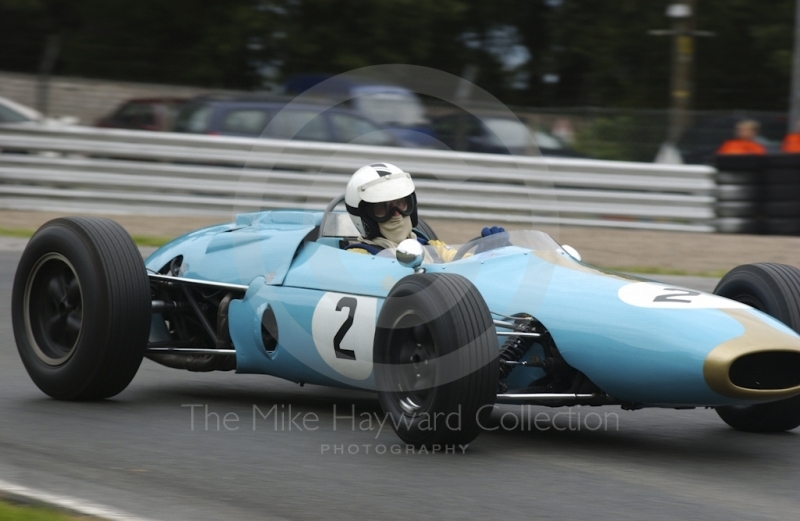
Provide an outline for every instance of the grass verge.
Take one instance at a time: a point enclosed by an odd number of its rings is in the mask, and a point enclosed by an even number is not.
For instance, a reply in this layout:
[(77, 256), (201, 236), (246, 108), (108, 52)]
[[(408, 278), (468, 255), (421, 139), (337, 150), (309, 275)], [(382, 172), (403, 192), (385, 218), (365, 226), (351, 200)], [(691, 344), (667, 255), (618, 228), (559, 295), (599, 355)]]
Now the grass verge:
[[(159, 247), (165, 244), (171, 240), (171, 238), (139, 235), (133, 235), (132, 237), (135, 243), (139, 246)], [(19, 238), (29, 238), (36, 232), (34, 230), (22, 228), (10, 228), (0, 227), (0, 236)]]
[(645, 275), (664, 275), (687, 276), (718, 278), (722, 278), (726, 274), (728, 270), (716, 270), (696, 272), (672, 268), (664, 268), (649, 266), (629, 266), (627, 267), (605, 267), (607, 270), (625, 273), (633, 273)]
[(0, 497), (0, 521), (88, 521), (96, 518), (72, 515), (45, 507), (23, 505), (10, 502)]
[(162, 246), (173, 239), (170, 238), (148, 236), (134, 235), (132, 237), (137, 246), (145, 246), (158, 247)]
[(0, 227), (0, 236), (12, 237), (23, 238), (30, 238), (33, 234), (35, 230), (26, 229), (10, 228)]

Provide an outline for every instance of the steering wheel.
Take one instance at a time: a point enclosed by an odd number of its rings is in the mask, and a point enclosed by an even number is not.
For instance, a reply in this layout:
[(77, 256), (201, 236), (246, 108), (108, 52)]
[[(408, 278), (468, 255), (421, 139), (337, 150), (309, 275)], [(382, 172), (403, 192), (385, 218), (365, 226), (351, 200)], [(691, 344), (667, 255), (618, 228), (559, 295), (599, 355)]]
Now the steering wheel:
[(471, 249), (476, 248), (476, 254), (510, 245), (509, 236), (508, 232), (503, 232), (481, 237), (476, 237), (459, 247), (451, 261), (461, 260)]
[(482, 237), (477, 237), (472, 239), (458, 248), (451, 262), (462, 259), (469, 251), (478, 246), (479, 245), (475, 242)]

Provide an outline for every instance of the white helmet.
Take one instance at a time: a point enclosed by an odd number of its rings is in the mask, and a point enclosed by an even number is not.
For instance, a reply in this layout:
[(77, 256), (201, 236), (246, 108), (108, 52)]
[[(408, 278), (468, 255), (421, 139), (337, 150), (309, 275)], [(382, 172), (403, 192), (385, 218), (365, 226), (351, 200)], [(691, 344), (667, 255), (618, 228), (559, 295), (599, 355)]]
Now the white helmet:
[[(412, 227), (417, 225), (417, 210), (415, 188), (410, 174), (389, 163), (375, 163), (361, 168), (353, 174), (347, 185), (345, 195), (345, 202), (347, 210), (360, 234), (367, 239), (372, 239), (379, 234), (378, 223), (387, 221), (396, 210), (402, 215), (411, 217)], [(388, 203), (398, 201), (396, 206), (383, 208), (373, 203)]]

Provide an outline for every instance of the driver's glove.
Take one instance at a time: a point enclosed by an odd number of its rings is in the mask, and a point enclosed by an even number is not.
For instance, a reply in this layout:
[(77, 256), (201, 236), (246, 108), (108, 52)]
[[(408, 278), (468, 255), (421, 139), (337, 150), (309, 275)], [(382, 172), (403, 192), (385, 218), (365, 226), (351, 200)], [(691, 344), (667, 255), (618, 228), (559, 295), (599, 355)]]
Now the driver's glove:
[(486, 237), (493, 234), (502, 233), (506, 231), (503, 227), (493, 226), (491, 227), (484, 227), (481, 232), (481, 237)]
[(490, 250), (507, 246), (510, 244), (508, 235), (503, 227), (494, 226), (482, 228), (481, 235), (483, 239), (478, 241), (478, 245), (475, 254)]

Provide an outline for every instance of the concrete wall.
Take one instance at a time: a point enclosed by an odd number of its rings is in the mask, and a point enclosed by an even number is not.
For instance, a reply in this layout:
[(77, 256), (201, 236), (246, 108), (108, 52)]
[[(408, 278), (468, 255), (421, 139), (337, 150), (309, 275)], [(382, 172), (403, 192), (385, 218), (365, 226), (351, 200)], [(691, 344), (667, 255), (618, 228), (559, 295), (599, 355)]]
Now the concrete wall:
[[(48, 109), (48, 115), (53, 117), (68, 116), (77, 117), (82, 124), (91, 124), (99, 118), (105, 115), (125, 100), (138, 97), (189, 97), (206, 93), (226, 91), (196, 87), (97, 80), (72, 77), (63, 77), (53, 76), (50, 83)], [(37, 75), (0, 72), (0, 95), (29, 107), (37, 108)]]

